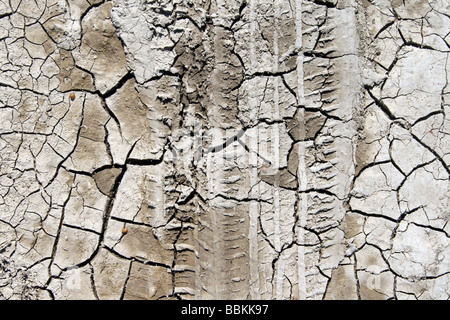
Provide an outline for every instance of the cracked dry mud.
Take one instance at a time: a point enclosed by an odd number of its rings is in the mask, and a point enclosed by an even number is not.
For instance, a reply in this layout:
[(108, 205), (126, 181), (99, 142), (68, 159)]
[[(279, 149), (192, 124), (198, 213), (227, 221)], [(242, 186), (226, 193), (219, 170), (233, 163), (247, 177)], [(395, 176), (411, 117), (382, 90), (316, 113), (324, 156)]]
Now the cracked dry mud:
[(72, 0), (0, 0), (0, 299), (449, 299), (450, 287), (449, 163), (450, 159), (450, 65), (450, 6), (448, 1), (328, 0)]

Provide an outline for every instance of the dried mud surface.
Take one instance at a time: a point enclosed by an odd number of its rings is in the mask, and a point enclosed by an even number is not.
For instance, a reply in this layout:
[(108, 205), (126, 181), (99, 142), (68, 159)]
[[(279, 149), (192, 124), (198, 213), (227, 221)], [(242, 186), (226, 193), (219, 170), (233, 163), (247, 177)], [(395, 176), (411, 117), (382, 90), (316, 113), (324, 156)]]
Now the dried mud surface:
[(448, 86), (450, 41), (450, 8), (448, 1), (326, 0), (106, 0), (42, 1), (0, 0), (0, 299), (449, 299), (450, 289), (449, 163), (450, 159), (450, 90)]

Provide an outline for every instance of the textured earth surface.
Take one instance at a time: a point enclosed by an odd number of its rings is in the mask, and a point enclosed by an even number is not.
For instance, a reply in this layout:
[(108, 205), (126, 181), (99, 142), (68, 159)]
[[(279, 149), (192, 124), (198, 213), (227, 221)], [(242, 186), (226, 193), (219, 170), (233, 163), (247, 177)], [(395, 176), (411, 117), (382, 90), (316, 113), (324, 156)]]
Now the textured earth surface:
[(450, 294), (450, 211), (449, 206), (450, 116), (449, 58), (450, 46), (450, 6), (448, 0), (139, 0), (33, 0), (0, 0), (0, 299), (448, 299)]

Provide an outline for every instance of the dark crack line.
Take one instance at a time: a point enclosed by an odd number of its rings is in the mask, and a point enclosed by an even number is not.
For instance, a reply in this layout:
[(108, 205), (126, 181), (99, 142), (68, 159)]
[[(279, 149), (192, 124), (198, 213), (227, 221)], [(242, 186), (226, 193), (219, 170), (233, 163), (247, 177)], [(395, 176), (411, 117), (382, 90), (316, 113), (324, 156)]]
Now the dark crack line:
[(373, 93), (371, 91), (371, 87), (370, 87), (366, 85), (364, 87), (367, 91), (370, 96), (374, 101), (377, 106), (387, 115), (389, 119), (393, 121), (397, 119), (387, 106), (383, 101), (375, 97)]
[[(124, 300), (124, 298), (126, 291), (129, 279), (130, 279), (132, 267), (133, 262), (132, 260), (129, 264), (127, 272), (127, 275), (125, 279), (121, 294), (119, 298), (119, 300)], [(108, 248), (107, 250), (109, 251)], [(112, 252), (111, 250), (110, 252)], [(115, 255), (115, 252), (114, 253)]]
[(416, 135), (410, 132), (411, 135), (414, 139), (415, 140), (426, 149), (433, 154), (447, 172), (449, 179), (450, 177), (450, 169), (447, 165), (443, 158), (432, 148), (419, 139)]

